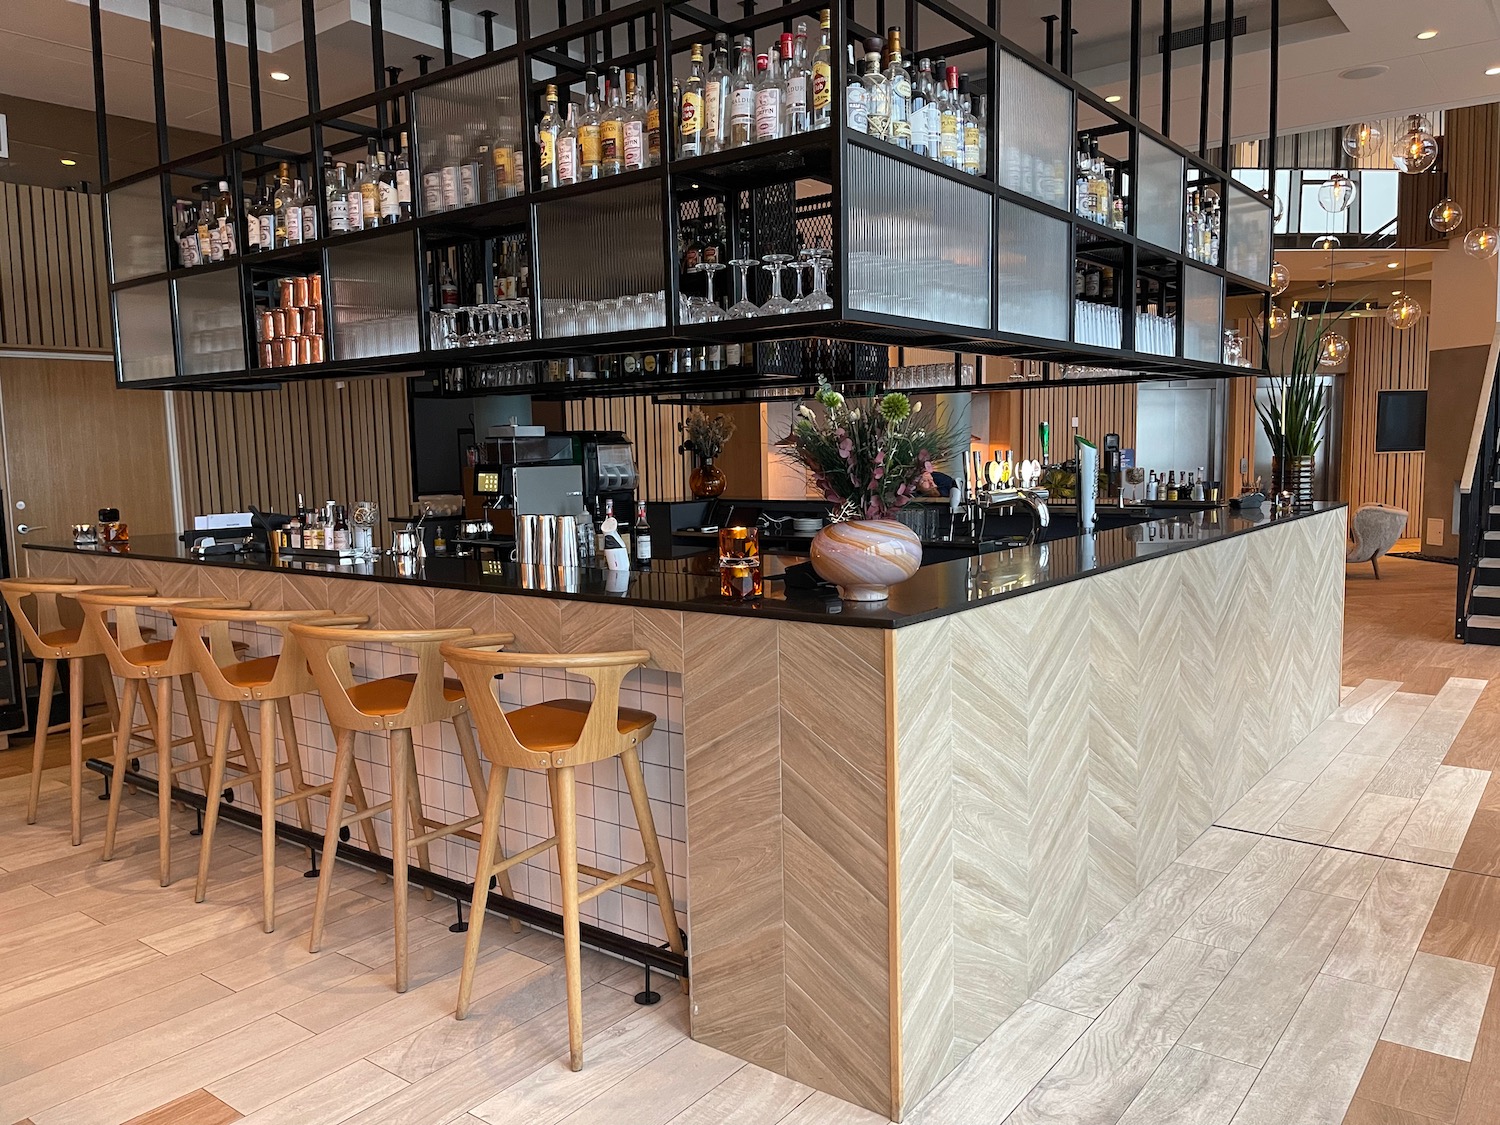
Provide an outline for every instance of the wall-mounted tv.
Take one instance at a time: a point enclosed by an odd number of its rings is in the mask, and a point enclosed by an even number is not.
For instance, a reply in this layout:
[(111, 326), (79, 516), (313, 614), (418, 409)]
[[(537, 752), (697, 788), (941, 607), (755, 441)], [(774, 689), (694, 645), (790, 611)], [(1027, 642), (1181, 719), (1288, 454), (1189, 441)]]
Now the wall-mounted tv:
[(1427, 392), (1423, 390), (1378, 391), (1377, 404), (1376, 453), (1425, 451)]

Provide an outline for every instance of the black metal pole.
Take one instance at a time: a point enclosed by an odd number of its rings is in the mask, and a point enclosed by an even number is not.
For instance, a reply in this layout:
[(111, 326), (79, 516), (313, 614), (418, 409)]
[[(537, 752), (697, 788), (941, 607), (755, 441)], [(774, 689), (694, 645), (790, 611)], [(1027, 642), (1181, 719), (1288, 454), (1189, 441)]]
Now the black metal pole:
[(317, 113), (321, 110), (320, 90), (316, 36), (316, 21), (315, 0), (302, 0), (301, 6), (303, 33), (304, 68), (306, 72), (307, 101), (309, 113)]
[(1172, 91), (1172, 53), (1173, 21), (1172, 0), (1163, 0), (1162, 66), (1161, 89), (1162, 100), (1161, 133), (1170, 139), (1171, 133)]
[(161, 0), (149, 0), (149, 21), (151, 40), (151, 62), (158, 156), (158, 163), (166, 164), (170, 158), (169, 132), (165, 89), (161, 15)]
[(1226, 29), (1224, 52), (1221, 127), (1221, 165), (1227, 172), (1231, 165), (1233, 81), (1234, 43), (1234, 0), (1225, 0), (1224, 19)]
[(1270, 0), (1270, 44), (1268, 110), (1268, 154), (1267, 159), (1268, 181), (1268, 196), (1274, 208), (1276, 189), (1279, 94), (1280, 0)]
[(1061, 19), (1063, 31), (1061, 38), (1061, 70), (1071, 78), (1073, 72), (1074, 49), (1073, 20), (1073, 0), (1061, 0)]
[(231, 140), (233, 130), (232, 126), (227, 68), (227, 48), (224, 0), (213, 0), (212, 12), (214, 27), (216, 79), (220, 125), (220, 140), (226, 143)]
[(1130, 49), (1129, 74), (1129, 113), (1134, 118), (1139, 119), (1141, 106), (1141, 84), (1142, 18), (1142, 0), (1131, 0)]
[(258, 39), (256, 8), (256, 0), (245, 0), (246, 40), (248, 63), (248, 78), (251, 119), (251, 132), (256, 135), (263, 130), (263, 111), (260, 85)]
[(108, 130), (106, 103), (105, 65), (102, 41), (102, 28), (100, 0), (90, 0), (89, 7), (91, 45), (94, 67), (94, 88), (96, 127), (101, 191), (110, 182)]
[(1197, 152), (1200, 159), (1206, 157), (1211, 95), (1212, 22), (1213, 8), (1213, 0), (1204, 0), (1204, 15), (1200, 86), (1200, 122), (1199, 139)]
[(451, 0), (441, 0), (444, 65), (451, 66), (453, 62), (453, 42), (451, 12)]
[(487, 55), (495, 50), (494, 39), (493, 22), (498, 13), (492, 10), (484, 10), (479, 13), (484, 22), (485, 48)]
[[(374, 90), (381, 91), (385, 84), (385, 69), (383, 15), (383, 7), (382, 0), (369, 0), (371, 47), (372, 68), (374, 77)], [(388, 108), (385, 101), (381, 100), (375, 104), (377, 129), (384, 140), (388, 126)]]
[(1048, 65), (1055, 65), (1055, 30), (1058, 17), (1054, 15), (1049, 15), (1041, 18), (1046, 26), (1045, 35), (1045, 59)]

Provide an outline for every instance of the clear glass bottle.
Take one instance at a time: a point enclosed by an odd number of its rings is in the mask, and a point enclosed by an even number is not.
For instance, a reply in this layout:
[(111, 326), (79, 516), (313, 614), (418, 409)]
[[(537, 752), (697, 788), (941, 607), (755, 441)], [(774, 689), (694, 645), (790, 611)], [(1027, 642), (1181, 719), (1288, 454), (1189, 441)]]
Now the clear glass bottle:
[(274, 248), (286, 247), (289, 243), (287, 217), (291, 206), (293, 195), (289, 163), (281, 162), (278, 170), (276, 190), (273, 199), (273, 237), (272, 244)]
[(978, 120), (974, 113), (970, 94), (966, 93), (961, 96), (963, 140), (962, 171), (972, 175), (979, 175), (981, 168), (982, 157), (981, 140), (981, 132)]
[(461, 169), (464, 157), (462, 139), (458, 133), (448, 133), (443, 144), (441, 159), (441, 170), (442, 210), (452, 210), (460, 207), (461, 191)]
[(680, 97), (678, 157), (687, 158), (703, 155), (704, 150), (704, 95), (703, 90), (705, 82), (703, 48), (701, 44), (694, 44), (692, 48), (690, 69)]
[(347, 213), (348, 227), (351, 232), (365, 229), (362, 184), (367, 177), (364, 162), (356, 162), (347, 185)]
[(364, 175), (359, 185), (360, 189), (362, 212), (362, 225), (364, 229), (370, 229), (379, 225), (381, 220), (380, 199), (380, 175), (378, 163), (378, 151), (375, 140), (370, 140), (367, 146), (367, 157), (364, 167)]
[(299, 245), (304, 241), (303, 222), (303, 207), (306, 197), (303, 182), (300, 178), (293, 181), (290, 199), (286, 207), (284, 220), (288, 245)]
[(261, 196), (259, 208), (260, 216), (260, 247), (263, 252), (274, 248), (276, 209), (274, 201), (274, 188), (273, 184), (267, 184)]
[(947, 167), (956, 168), (960, 166), (962, 141), (958, 93), (958, 72), (956, 67), (947, 67), (944, 79), (944, 86), (939, 108), (938, 161)]
[(899, 148), (911, 149), (911, 132), (909, 112), (912, 94), (910, 76), (902, 59), (900, 30), (893, 26), (888, 29), (888, 57), (885, 71), (888, 106), (888, 139)]
[(399, 221), (404, 221), (413, 218), (413, 202), (408, 134), (403, 130), (399, 136), (399, 146), (395, 155), (393, 172), (395, 181)]
[(909, 110), (910, 132), (910, 147), (914, 155), (927, 157), (932, 155), (933, 135), (929, 127), (930, 116), (928, 111), (931, 92), (931, 59), (923, 58), (918, 61), (916, 74), (911, 84), (911, 97)]
[(868, 133), (868, 113), (869, 103), (867, 90), (864, 84), (862, 67), (856, 63), (853, 45), (848, 46), (848, 72), (849, 78), (846, 90), (846, 124), (849, 129), (863, 133)]
[(753, 141), (755, 130), (755, 78), (750, 46), (743, 36), (737, 45), (738, 58), (731, 86), (731, 95), (729, 117), (729, 147), (741, 147)]
[(615, 175), (624, 170), (624, 130), (625, 114), (621, 97), (621, 81), (619, 68), (610, 66), (606, 83), (605, 105), (600, 120), (600, 166), (602, 175)]
[(778, 138), (781, 133), (781, 114), (782, 84), (779, 71), (771, 69), (769, 54), (762, 52), (756, 58), (757, 79), (755, 88), (754, 113), (755, 122), (754, 139), (758, 142)]
[[(811, 75), (807, 58), (807, 35), (805, 22), (798, 21), (791, 46), (790, 55), (785, 64), (783, 123), (783, 135), (792, 136), (808, 132), (811, 128), (810, 95)], [(786, 34), (782, 37), (784, 57), (787, 51)]]
[(238, 243), (233, 200), (227, 180), (219, 180), (217, 193), (213, 202), (213, 215), (224, 257), (229, 258), (238, 256)]
[(179, 199), (176, 204), (177, 220), (175, 233), (177, 239), (179, 266), (183, 268), (191, 268), (201, 264), (199, 252), (197, 206), (190, 201)]
[(645, 112), (645, 133), (647, 165), (651, 167), (659, 166), (662, 158), (662, 143), (661, 114), (657, 84), (651, 82)]
[(864, 86), (868, 108), (867, 132), (873, 137), (885, 141), (890, 141), (890, 100), (887, 79), (881, 69), (882, 39), (877, 36), (866, 40), (865, 70), (861, 80)]
[(710, 60), (711, 64), (705, 78), (703, 90), (703, 150), (710, 153), (719, 151), (726, 146), (730, 93), (732, 78), (729, 62), (728, 38), (726, 33), (718, 33), (715, 37)]
[[(223, 260), (222, 245), (218, 239), (212, 204), (207, 185), (200, 189), (200, 199), (196, 209), (197, 221), (196, 230), (199, 264)], [(255, 249), (260, 249), (258, 237)]]
[(381, 225), (392, 225), (401, 221), (400, 205), (398, 200), (395, 170), (389, 166), (385, 152), (378, 152), (377, 157), (377, 192), (378, 220)]
[(831, 124), (832, 112), (832, 85), (831, 44), (830, 40), (831, 14), (829, 9), (823, 9), (820, 16), (820, 42), (814, 54), (811, 72), (811, 96), (810, 127), (814, 129), (824, 128)]
[(559, 133), (564, 127), (558, 111), (558, 91), (555, 83), (546, 86), (545, 97), (546, 110), (538, 125), (537, 137), (540, 185), (543, 189), (559, 186), (557, 159)]
[(578, 126), (576, 116), (576, 104), (570, 101), (567, 108), (567, 113), (558, 135), (557, 160), (558, 184), (569, 185), (579, 181), (579, 157)]
[(577, 130), (579, 157), (579, 179), (584, 180), (597, 180), (601, 174), (601, 118), (598, 91), (598, 74), (590, 69), (586, 74), (586, 96), (584, 109), (579, 119)]
[(479, 126), (472, 125), (467, 128), (459, 164), (459, 207), (469, 207), (484, 201), (483, 177), (490, 167), (490, 155)]
[(623, 169), (628, 171), (643, 168), (646, 160), (645, 122), (645, 109), (640, 100), (640, 91), (635, 70), (625, 73), (626, 93), (622, 143), (623, 153)]
[(340, 162), (331, 168), (325, 163), (325, 207), (326, 219), (325, 224), (329, 234), (338, 234), (347, 233), (349, 229), (349, 220), (347, 203), (348, 189), (348, 169), (346, 163)]
[(989, 153), (986, 100), (984, 95), (976, 95), (971, 115), (975, 121), (978, 157), (977, 174), (984, 175), (988, 173), (988, 157)]

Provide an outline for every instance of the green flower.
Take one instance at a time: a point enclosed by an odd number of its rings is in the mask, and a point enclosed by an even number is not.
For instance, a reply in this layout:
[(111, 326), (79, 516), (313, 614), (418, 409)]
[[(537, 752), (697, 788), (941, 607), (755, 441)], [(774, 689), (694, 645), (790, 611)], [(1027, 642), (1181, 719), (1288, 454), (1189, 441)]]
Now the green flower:
[(889, 424), (896, 424), (902, 422), (911, 415), (911, 402), (905, 394), (898, 392), (893, 392), (882, 397), (879, 404), (879, 409), (882, 416)]

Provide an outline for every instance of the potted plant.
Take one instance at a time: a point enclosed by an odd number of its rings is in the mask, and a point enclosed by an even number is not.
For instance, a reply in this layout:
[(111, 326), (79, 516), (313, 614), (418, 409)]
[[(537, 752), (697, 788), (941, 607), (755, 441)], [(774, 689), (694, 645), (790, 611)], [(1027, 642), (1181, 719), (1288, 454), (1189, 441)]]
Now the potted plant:
[(1290, 492), (1298, 506), (1310, 504), (1313, 498), (1315, 458), (1320, 447), (1328, 409), (1327, 389), (1320, 384), (1318, 370), (1326, 354), (1325, 338), (1347, 313), (1330, 314), (1327, 299), (1314, 316), (1305, 312), (1299, 317), (1284, 375), (1271, 376), (1269, 402), (1257, 402), (1257, 412), (1272, 453), (1272, 478), (1274, 492)]
[(889, 587), (912, 576), (921, 565), (922, 545), (915, 532), (891, 517), (917, 496), (918, 481), (953, 450), (953, 438), (940, 424), (930, 428), (919, 424), (920, 402), (914, 406), (905, 394), (893, 392), (853, 405), (822, 379), (815, 400), (821, 407), (821, 415), (806, 404), (799, 407), (783, 454), (804, 467), (826, 499), (838, 505), (829, 524), (814, 537), (810, 552), (813, 567), (822, 578), (837, 585), (843, 598), (856, 601), (882, 601), (888, 596)]
[(722, 413), (711, 416), (700, 410), (693, 410), (678, 425), (679, 432), (685, 435), (679, 451), (694, 454), (695, 464), (689, 478), (689, 485), (695, 499), (712, 499), (723, 494), (727, 482), (724, 474), (715, 463), (735, 429), (734, 421)]

